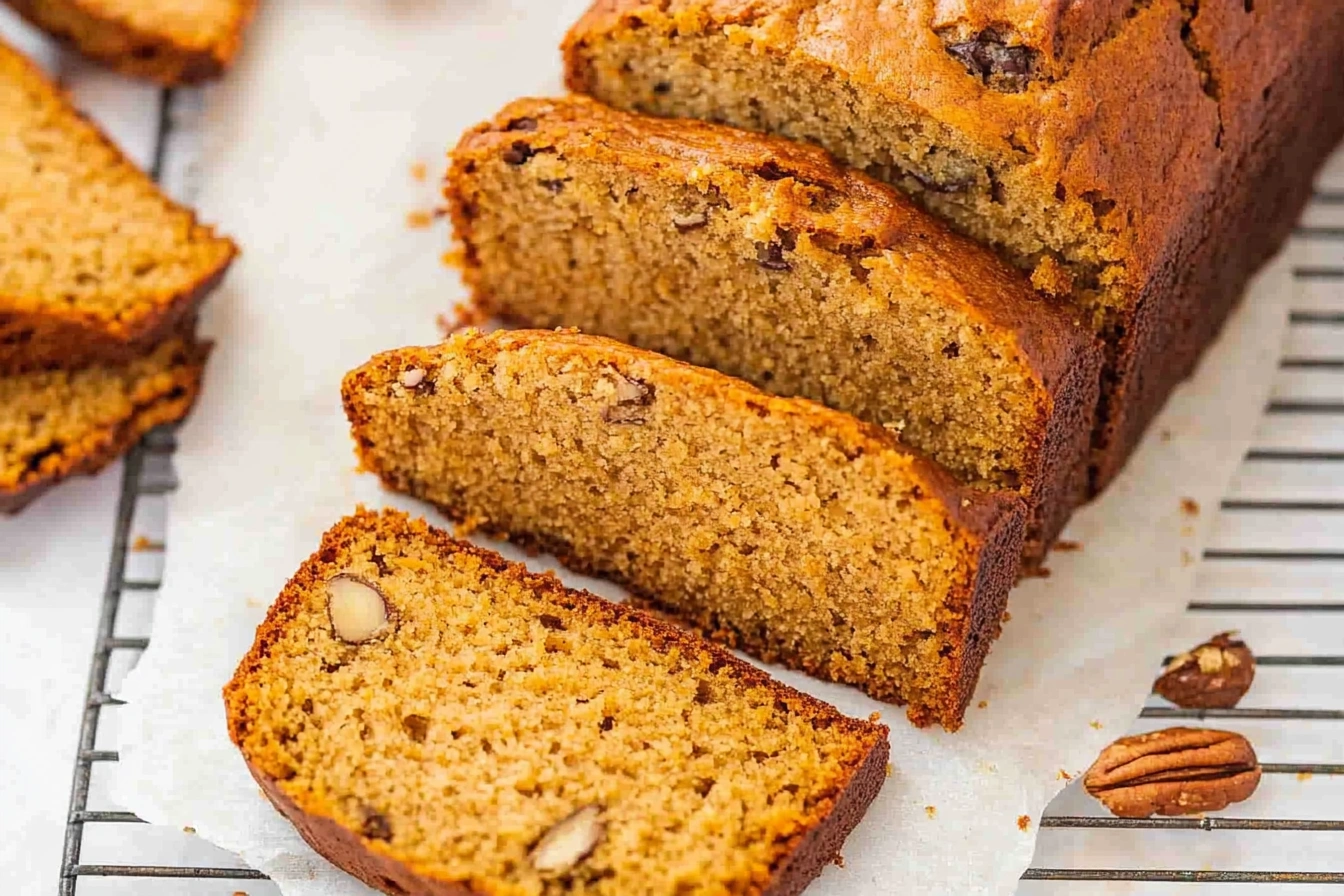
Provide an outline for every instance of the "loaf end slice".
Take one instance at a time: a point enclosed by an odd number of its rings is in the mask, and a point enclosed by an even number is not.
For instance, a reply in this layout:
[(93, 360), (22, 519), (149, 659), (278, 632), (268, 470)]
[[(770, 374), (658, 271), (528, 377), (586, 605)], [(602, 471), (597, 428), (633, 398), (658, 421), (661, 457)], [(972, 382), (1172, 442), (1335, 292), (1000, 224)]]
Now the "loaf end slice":
[(127, 362), (149, 351), (192, 316), (203, 297), (220, 281), (236, 252), (234, 244), (196, 221), (194, 213), (172, 202), (92, 124), (83, 118), (34, 65), (13, 49), (0, 44), (0, 105), (8, 135), (0, 154), (0, 249), (7, 261), (0, 269), (0, 374), (47, 368)]
[(75, 371), (53, 370), (0, 377), (0, 512), (17, 512), (53, 485), (71, 475), (96, 473), (127, 450), (154, 426), (183, 419), (195, 403), (209, 346), (176, 336), (143, 357), (123, 365), (100, 365)]
[(334, 526), (284, 589), (224, 692), (230, 734), (265, 793), (318, 852), (371, 886), (390, 894), (734, 892), (779, 896), (799, 893), (835, 856), (885, 780), (888, 749), (886, 726), (845, 717), (825, 703), (786, 687), (726, 651), (643, 613), (563, 586), (553, 575), (537, 575), (397, 512), (360, 511)]
[(1068, 306), (1034, 292), (1025, 275), (916, 207), (894, 189), (838, 164), (822, 150), (751, 132), (696, 121), (666, 120), (618, 111), (583, 97), (519, 100), (461, 138), (445, 187), (468, 282), (483, 309), (532, 327), (572, 326), (728, 373), (779, 395), (801, 395), (901, 432), (902, 440), (928, 454), (970, 484), (1020, 490), (1033, 512), (1026, 545), (1028, 559), (1039, 560), (1083, 496), (1102, 357), (1092, 332), (1076, 323)]
[(195, 83), (219, 76), (230, 66), (241, 44), (243, 33), (255, 11), (257, 0), (198, 0), (189, 4), (176, 0), (4, 0), (10, 6), (34, 24), (83, 53), (129, 75), (147, 78), (169, 86)]
[(602, 338), (556, 331), (470, 332), (437, 346), (386, 352), (346, 376), (342, 392), (362, 463), (393, 488), (433, 502), (453, 518), (557, 555), (568, 567), (619, 581), (641, 599), (761, 658), (860, 687), (875, 698), (905, 704), (914, 722), (958, 728), (1017, 570), (1024, 525), (1023, 503), (1016, 495), (971, 491), (882, 429), (803, 399), (776, 398), (734, 378)]

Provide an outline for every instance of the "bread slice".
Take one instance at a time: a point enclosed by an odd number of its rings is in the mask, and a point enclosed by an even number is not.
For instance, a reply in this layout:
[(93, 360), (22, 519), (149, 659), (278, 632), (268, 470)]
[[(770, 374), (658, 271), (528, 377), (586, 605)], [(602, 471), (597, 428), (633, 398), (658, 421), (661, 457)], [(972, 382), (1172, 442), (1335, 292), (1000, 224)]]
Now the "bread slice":
[(50, 370), (0, 377), (0, 512), (16, 512), (58, 481), (72, 475), (95, 473), (120, 455), (154, 426), (183, 419), (195, 402), (209, 346), (184, 337), (172, 337), (145, 356), (124, 365), (87, 367), (78, 371)]
[(346, 376), (342, 392), (363, 464), (393, 488), (429, 500), (457, 520), (553, 553), (573, 569), (613, 578), (650, 603), (755, 656), (859, 687), (878, 699), (907, 704), (913, 722), (957, 728), (1000, 620), (1021, 550), (1024, 514), (1018, 496), (965, 489), (934, 464), (902, 447), (889, 432), (806, 400), (774, 397), (735, 379), (602, 338), (553, 331), (471, 332), (434, 347), (385, 352)]
[(91, 57), (130, 75), (148, 78), (167, 85), (194, 83), (218, 76), (230, 66), (240, 46), (243, 32), (255, 11), (256, 0), (122, 0), (5, 0), (10, 6), (34, 24)]
[(723, 650), (638, 611), (563, 587), (553, 575), (537, 575), (397, 512), (360, 511), (334, 526), (282, 592), (224, 693), (230, 733), (263, 791), (317, 851), (370, 886), (390, 894), (546, 894), (799, 893), (835, 856), (885, 780), (888, 749), (886, 726), (844, 717), (831, 706), (776, 682)]
[(1039, 560), (1084, 495), (1101, 360), (1094, 336), (1075, 322), (1066, 308), (1035, 293), (1024, 275), (969, 239), (954, 234), (892, 189), (838, 165), (821, 149), (693, 120), (670, 121), (617, 111), (585, 98), (517, 101), (464, 136), (455, 151), (446, 189), (470, 286), (485, 309), (534, 327), (573, 326), (739, 376), (773, 393), (806, 397), (900, 431), (903, 441), (925, 452), (970, 484), (1020, 490), (1033, 511), (1025, 548), (1029, 560)]
[(73, 367), (100, 362), (126, 362), (147, 352), (191, 316), (204, 295), (219, 282), (236, 252), (233, 243), (196, 222), (194, 214), (169, 200), (90, 123), (76, 112), (59, 89), (19, 52), (0, 44), (0, 115), (5, 119), (7, 136), (0, 144), (0, 285), (0, 374), (52, 367)]
[(852, 166), (889, 181), (967, 234), (996, 246), (1044, 285), (1068, 294), (1107, 343), (1107, 359), (1093, 461), (1094, 489), (1112, 480), (1175, 385), (1191, 372), (1257, 268), (1282, 246), (1311, 191), (1314, 173), (1344, 135), (1344, 91), (1340, 87), (1340, 60), (1344, 58), (1344, 4), (1337, 0), (1297, 0), (1291, 3), (1176, 0), (937, 0), (596, 0), (565, 40), (568, 86), (614, 106), (668, 116), (707, 119), (821, 145)]

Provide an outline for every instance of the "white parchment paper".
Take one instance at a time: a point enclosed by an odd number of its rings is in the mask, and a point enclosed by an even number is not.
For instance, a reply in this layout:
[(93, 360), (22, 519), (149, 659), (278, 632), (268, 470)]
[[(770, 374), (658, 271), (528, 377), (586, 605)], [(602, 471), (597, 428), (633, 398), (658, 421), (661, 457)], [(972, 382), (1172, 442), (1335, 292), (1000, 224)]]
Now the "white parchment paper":
[[(245, 254), (209, 307), (203, 327), (218, 343), (200, 406), (181, 436), (177, 462), (183, 485), (171, 504), (165, 577), (151, 647), (125, 686), (115, 793), (126, 806), (154, 823), (188, 826), (273, 876), (288, 896), (354, 896), (367, 890), (314, 855), (261, 797), (226, 736), (220, 692), (272, 599), (329, 525), (361, 501), (428, 511), (357, 474), (337, 389), (343, 373), (380, 349), (435, 340), (435, 318), (463, 297), (455, 274), (440, 263), (446, 231), (408, 227), (408, 212), (433, 208), (445, 150), (462, 130), (516, 96), (559, 91), (557, 42), (587, 1), (347, 0), (340, 3), (265, 4), (240, 67), (209, 97), (201, 211), (239, 239)], [(1083, 548), (1051, 557), (1052, 578), (1026, 582), (1011, 596), (1009, 621), (989, 660), (963, 731), (913, 730), (900, 710), (873, 702), (855, 691), (779, 671), (780, 677), (861, 717), (879, 709), (892, 725), (893, 775), (845, 849), (845, 867), (828, 869), (812, 892), (819, 894), (1010, 893), (1031, 858), (1040, 814), (1053, 795), (1134, 719), (1163, 654), (1189, 645), (1170, 641), (1192, 583), (1207, 521), (1251, 438), (1279, 351), (1291, 286), (1281, 266), (1264, 273), (1193, 381), (1180, 388), (1125, 473), (1101, 501), (1079, 514), (1067, 535)], [(566, 581), (617, 597), (615, 588), (565, 574)], [(1200, 515), (1181, 510), (1183, 497), (1209, 509)], [(416, 162), (428, 163), (428, 181), (411, 176)]]

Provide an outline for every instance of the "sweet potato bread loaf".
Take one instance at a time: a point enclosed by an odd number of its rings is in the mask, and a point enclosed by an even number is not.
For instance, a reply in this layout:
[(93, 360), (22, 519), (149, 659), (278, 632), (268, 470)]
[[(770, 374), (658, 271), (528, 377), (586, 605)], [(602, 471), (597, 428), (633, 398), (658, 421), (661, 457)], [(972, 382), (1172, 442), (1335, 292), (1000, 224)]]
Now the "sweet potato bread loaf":
[(77, 48), (81, 52), (128, 74), (149, 78), (167, 85), (194, 83), (220, 75), (231, 63), (241, 43), (242, 35), (255, 10), (256, 0), (29, 0), (4, 0), (10, 6), (33, 23)]
[(641, 599), (767, 661), (779, 661), (826, 679), (856, 684), (876, 698), (908, 704), (911, 720), (957, 728), (998, 625), (1021, 551), (1024, 517), (1020, 497), (961, 488), (946, 471), (904, 448), (886, 431), (806, 400), (777, 398), (730, 377), (601, 338), (549, 330), (457, 335), (440, 346), (386, 352), (347, 375), (342, 392), (363, 464), (393, 488), (433, 502), (455, 519), (555, 554), (571, 568), (619, 580)]
[(336, 525), (284, 589), (224, 693), (230, 733), (264, 792), (316, 850), (362, 881), (386, 893), (449, 896), (480, 893), (542, 896), (741, 893), (774, 896), (799, 893), (834, 857), (884, 782), (888, 749), (886, 726), (844, 717), (832, 707), (774, 681), (720, 648), (630, 608), (565, 588), (551, 575), (538, 575), (396, 512), (359, 512)]
[(90, 123), (71, 107), (62, 93), (24, 56), (0, 43), (0, 115), (7, 124), (0, 155), (0, 374), (60, 366), (69, 368), (97, 362), (122, 363), (145, 354), (192, 316), (200, 300), (222, 277), (236, 251), (233, 243), (197, 222), (193, 214), (168, 199)]
[(1275, 3), (1240, 0), (1105, 0), (1071, 4), (1060, 0), (598, 0), (565, 40), (569, 86), (623, 108), (719, 121), (820, 144), (847, 163), (891, 182), (961, 230), (1000, 249), (1045, 288), (1071, 295), (1109, 345), (1093, 465), (1097, 488), (1111, 480), (1175, 384), (1188, 374), (1254, 272), (1282, 243), (1309, 191), (1313, 172), (1344, 132), (1344, 100), (1339, 67), (1344, 55), (1344, 3), (1334, 0)]
[(123, 365), (99, 365), (75, 371), (53, 370), (0, 377), (0, 512), (15, 512), (58, 481), (72, 475), (96, 472), (120, 455), (154, 426), (183, 419), (194, 403), (209, 347), (184, 337), (172, 337), (145, 356)]
[(729, 373), (777, 394), (803, 396), (899, 431), (903, 441), (927, 453), (968, 483), (1021, 490), (1033, 512), (1025, 547), (1029, 560), (1039, 559), (1086, 491), (1087, 460), (1101, 358), (1090, 329), (1079, 328), (1063, 307), (1034, 293), (1023, 274), (912, 206), (894, 190), (834, 163), (824, 151), (775, 138), (693, 121), (671, 121), (616, 111), (585, 98), (519, 101), (465, 135), (455, 151), (446, 189), (468, 281), (484, 310), (534, 326), (572, 326)]

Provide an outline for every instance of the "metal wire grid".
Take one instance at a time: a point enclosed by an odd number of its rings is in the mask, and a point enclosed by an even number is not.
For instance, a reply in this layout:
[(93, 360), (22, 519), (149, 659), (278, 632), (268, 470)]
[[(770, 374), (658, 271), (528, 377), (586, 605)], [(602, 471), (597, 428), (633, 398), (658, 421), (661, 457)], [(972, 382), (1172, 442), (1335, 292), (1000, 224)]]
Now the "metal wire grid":
[[(148, 646), (149, 638), (114, 636), (123, 594), (129, 591), (156, 591), (160, 583), (127, 578), (127, 560), (136, 505), (140, 497), (170, 493), (177, 485), (167, 460), (175, 447), (171, 426), (156, 430), (126, 456), (111, 554), (90, 670), (73, 777), (60, 880), (60, 896), (74, 896), (80, 878), (111, 877), (147, 879), (266, 880), (262, 873), (244, 868), (118, 864), (80, 864), (85, 825), (142, 823), (133, 813), (87, 809), (93, 766), (118, 761), (117, 752), (94, 749), (103, 708), (120, 703), (107, 692), (109, 662), (116, 651), (141, 652)], [(1344, 872), (1103, 869), (1031, 867), (1021, 879), (1035, 881), (1278, 884), (1344, 884)], [(1344, 819), (1311, 819), (1217, 817), (1132, 819), (1094, 816), (1045, 816), (1041, 828), (1070, 829), (1248, 831), (1303, 831), (1344, 833)], [(1344, 722), (1344, 711), (1290, 707), (1217, 710), (1184, 710), (1172, 707), (1147, 707), (1142, 718), (1196, 721), (1251, 719), (1291, 721), (1318, 720)], [(1187, 607), (1190, 612), (1333, 613), (1344, 611), (1344, 601), (1321, 601), (1292, 603), (1192, 602)], [(1344, 561), (1344, 551), (1240, 550), (1205, 550), (1205, 561), (1263, 560), (1301, 562)], [(1293, 273), (1296, 279), (1339, 281), (1344, 289), (1344, 227), (1299, 227), (1299, 235), (1339, 241), (1339, 266), (1298, 267)], [(1344, 513), (1344, 501), (1225, 501), (1225, 510), (1299, 510)], [(1257, 657), (1260, 667), (1316, 667), (1336, 669), (1344, 676), (1344, 655), (1283, 655)], [(1275, 450), (1251, 451), (1247, 460), (1344, 462), (1344, 451)], [(1344, 763), (1263, 764), (1268, 775), (1344, 775)], [(1344, 402), (1277, 402), (1268, 405), (1268, 414), (1344, 414)], [(162, 92), (153, 172), (157, 178), (172, 121), (169, 113), (172, 92)], [(1319, 359), (1283, 359), (1283, 368), (1344, 370), (1344, 357)], [(1293, 312), (1293, 323), (1344, 325), (1344, 312)], [(1344, 191), (1316, 193), (1315, 203), (1344, 206)], [(146, 461), (157, 456), (163, 460), (155, 474)]]

